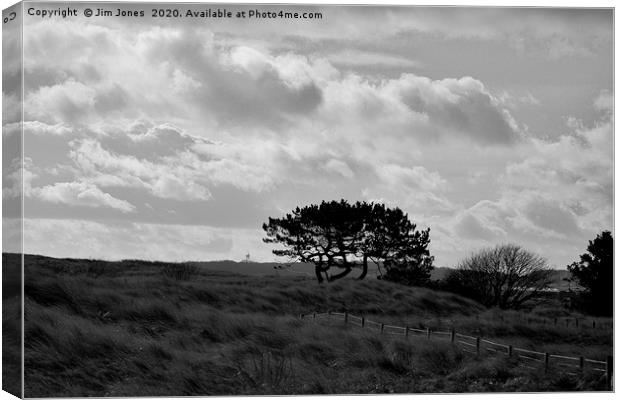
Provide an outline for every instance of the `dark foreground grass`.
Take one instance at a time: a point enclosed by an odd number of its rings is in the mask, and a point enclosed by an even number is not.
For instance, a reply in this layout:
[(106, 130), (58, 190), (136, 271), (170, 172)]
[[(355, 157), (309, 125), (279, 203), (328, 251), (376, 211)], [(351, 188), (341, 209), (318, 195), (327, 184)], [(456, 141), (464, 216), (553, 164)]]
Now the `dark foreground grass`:
[(580, 332), (559, 329), (544, 331), (509, 323), (497, 324), (479, 304), (451, 294), (418, 288), (410, 288), (379, 281), (346, 281), (320, 286), (311, 280), (297, 278), (251, 277), (203, 271), (181, 265), (138, 262), (109, 263), (81, 260), (58, 260), (41, 257), (26, 256), (25, 307), (25, 393), (27, 397), (220, 395), (259, 394), (381, 393), (584, 390), (604, 389), (603, 382), (595, 376), (566, 376), (529, 370), (502, 356), (476, 358), (444, 342), (387, 337), (352, 327), (324, 325), (299, 321), (297, 314), (330, 309), (371, 316), (378, 320), (445, 324), (449, 321), (461, 330), (482, 328), (492, 337), (521, 341), (521, 345), (580, 351), (594, 356), (611, 352), (611, 333), (595, 330)]

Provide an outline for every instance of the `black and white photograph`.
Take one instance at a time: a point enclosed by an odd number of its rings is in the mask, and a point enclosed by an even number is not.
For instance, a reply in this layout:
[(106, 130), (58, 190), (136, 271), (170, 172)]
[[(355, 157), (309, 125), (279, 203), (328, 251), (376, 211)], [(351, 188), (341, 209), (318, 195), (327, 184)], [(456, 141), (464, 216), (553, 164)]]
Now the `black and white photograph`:
[(534, 7), (220, 3), (3, 1), (2, 67), (2, 390), (22, 398), (202, 396), (595, 392), (614, 392), (614, 5)]

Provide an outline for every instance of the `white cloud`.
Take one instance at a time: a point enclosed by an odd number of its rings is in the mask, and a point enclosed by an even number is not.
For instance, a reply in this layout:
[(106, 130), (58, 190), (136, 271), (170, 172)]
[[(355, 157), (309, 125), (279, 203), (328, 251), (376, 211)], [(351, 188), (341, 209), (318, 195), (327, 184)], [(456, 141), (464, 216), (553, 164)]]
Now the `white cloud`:
[(117, 155), (103, 148), (100, 142), (90, 139), (86, 139), (74, 142), (71, 157), (78, 167), (77, 173), (81, 179), (101, 186), (143, 188), (148, 189), (153, 195), (163, 198), (190, 200), (208, 200), (211, 196), (209, 190), (202, 184), (195, 180), (196, 171), (190, 166), (180, 163), (166, 162), (167, 158), (163, 158), (161, 162), (153, 162), (127, 155)]
[(446, 185), (446, 181), (436, 172), (430, 172), (421, 166), (408, 167), (392, 164), (384, 164), (378, 166), (376, 172), (381, 182), (391, 186), (396, 190), (413, 190), (420, 189), (425, 191), (441, 189)]
[(189, 76), (182, 71), (178, 69), (174, 69), (173, 76), (173, 80), (174, 90), (179, 93), (182, 94), (194, 91), (201, 88), (202, 84), (198, 81)]
[(501, 238), (506, 238), (506, 232), (499, 227), (494, 226), (472, 213), (467, 212), (462, 216), (461, 216), (455, 226), (456, 231), (464, 240), (471, 240), (482, 239), (490, 242), (494, 242)]
[(42, 254), (58, 257), (66, 256), (65, 249), (71, 248), (71, 256), (78, 258), (90, 258), (97, 254), (98, 258), (111, 260), (130, 259), (156, 260), (163, 261), (216, 260), (231, 259), (240, 261), (249, 249), (254, 259), (273, 259), (269, 248), (262, 246), (261, 239), (263, 235), (261, 230), (218, 228), (194, 225), (176, 225), (141, 223), (107, 223), (70, 219), (42, 219), (26, 218), (24, 222), (24, 251), (29, 254)]
[(61, 123), (53, 124), (47, 124), (43, 122), (37, 121), (25, 121), (23, 125), (24, 133), (26, 135), (43, 135), (64, 136), (68, 136), (74, 132), (70, 127), (66, 125)]
[(330, 159), (323, 167), (326, 171), (334, 172), (344, 177), (349, 179), (353, 178), (355, 174), (351, 169), (346, 162), (339, 160), (334, 159)]
[(35, 168), (31, 158), (25, 158), (22, 166), (22, 157), (18, 157), (11, 160), (9, 165), (3, 169), (3, 182), (2, 195), (4, 199), (15, 198), (19, 197), (23, 194), (25, 196), (32, 196), (32, 182), (36, 177)]
[(208, 200), (212, 197), (210, 191), (204, 187), (191, 181), (182, 181), (177, 176), (161, 176), (154, 181), (151, 189), (153, 194), (158, 197), (174, 199), (183, 201), (192, 200)]
[(99, 207), (107, 207), (115, 209), (125, 213), (134, 211), (135, 207), (127, 201), (118, 199), (103, 191), (91, 184), (80, 182), (63, 182), (34, 189), (33, 193), (42, 200), (53, 203), (76, 206)]
[(529, 92), (525, 94), (519, 95), (503, 90), (497, 97), (498, 101), (503, 105), (511, 110), (518, 109), (523, 106), (537, 106), (541, 105), (541, 101)]
[(63, 123), (72, 122), (82, 118), (84, 113), (92, 110), (95, 104), (96, 90), (92, 87), (71, 79), (63, 83), (50, 86), (44, 86), (26, 96), (25, 117), (28, 121), (37, 119), (52, 123)]
[(609, 112), (613, 111), (613, 104), (614, 100), (613, 95), (608, 89), (602, 90), (594, 101), (594, 108), (599, 111), (609, 111)]
[(386, 85), (388, 90), (396, 94), (399, 98), (411, 111), (427, 116), (430, 123), (436, 127), (435, 132), (440, 135), (465, 136), (478, 143), (485, 144), (511, 144), (520, 139), (518, 128), (509, 112), (501, 106), (501, 102), (486, 89), (482, 82), (470, 77), (465, 77), (458, 79), (446, 79), (434, 81), (428, 78), (405, 73), (400, 79), (391, 81)]

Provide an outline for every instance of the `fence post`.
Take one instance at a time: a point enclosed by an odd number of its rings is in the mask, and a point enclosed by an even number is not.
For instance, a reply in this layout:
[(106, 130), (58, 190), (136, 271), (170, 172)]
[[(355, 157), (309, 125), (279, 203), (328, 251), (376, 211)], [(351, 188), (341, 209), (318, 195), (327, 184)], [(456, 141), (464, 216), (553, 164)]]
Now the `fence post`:
[(476, 352), (478, 356), (480, 353), (480, 337), (476, 337)]
[(316, 312), (314, 312), (313, 315), (313, 319), (316, 319)]
[(329, 310), (328, 313), (328, 321), (331, 321), (331, 310)]
[(582, 356), (580, 356), (579, 359), (579, 367), (581, 372), (583, 372), (584, 371), (585, 361), (584, 357)]
[(427, 339), (430, 339), (431, 335), (431, 331), (430, 328), (427, 327), (426, 331)]
[(549, 368), (549, 353), (545, 352), (544, 359), (544, 369), (545, 373), (547, 373)]
[(405, 329), (405, 337), (407, 338), (409, 334), (409, 328), (406, 324)]
[(304, 314), (300, 313), (299, 316), (299, 317), (302, 321), (304, 317)]
[(512, 357), (513, 351), (513, 347), (512, 345), (508, 345), (508, 356), (509, 358)]
[(576, 316), (575, 321), (575, 326), (578, 327), (579, 327), (579, 320)]
[(607, 390), (612, 390), (612, 386), (613, 380), (612, 381), (613, 375), (613, 356), (607, 356), (606, 363), (606, 382)]
[(594, 319), (592, 322), (592, 328), (595, 329), (596, 327), (596, 322)]
[(365, 327), (365, 317), (361, 317), (361, 326), (364, 327)]
[(344, 324), (347, 325), (348, 321), (348, 314), (346, 311), (344, 314)]
[(384, 323), (381, 323), (380, 330), (381, 333), (385, 332), (384, 331)]
[(453, 329), (451, 329), (450, 336), (451, 343), (454, 343), (455, 341), (455, 330)]

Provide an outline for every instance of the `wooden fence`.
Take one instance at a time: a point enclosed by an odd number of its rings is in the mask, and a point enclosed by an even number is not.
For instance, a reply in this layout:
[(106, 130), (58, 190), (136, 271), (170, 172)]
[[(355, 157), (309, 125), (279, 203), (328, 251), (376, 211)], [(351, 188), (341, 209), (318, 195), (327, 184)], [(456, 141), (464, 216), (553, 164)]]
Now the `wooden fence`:
[[(602, 319), (571, 317), (547, 318), (535, 316), (527, 315), (519, 313), (515, 318), (522, 322), (526, 322), (528, 324), (539, 324), (562, 327), (584, 328), (601, 329), (613, 329), (613, 320), (601, 318)], [(500, 314), (499, 319), (504, 322), (504, 316)], [(508, 316), (507, 320), (510, 320)]]
[[(542, 325), (552, 327), (564, 328), (583, 329), (609, 330), (613, 329), (613, 320), (605, 318), (596, 319), (592, 318), (566, 317), (547, 318), (543, 317), (529, 315), (521, 313), (515, 313), (506, 315), (502, 314), (496, 315), (491, 314), (487, 317), (492, 318), (501, 323), (514, 323), (518, 321), (519, 324), (536, 325)], [(428, 321), (436, 321), (444, 325), (448, 325), (458, 321), (458, 319), (434, 318), (429, 318)], [(477, 315), (476, 320), (481, 319)]]
[(607, 390), (612, 390), (613, 382), (613, 357), (608, 355), (605, 361), (591, 359), (580, 356), (572, 356), (558, 355), (519, 348), (511, 345), (490, 341), (478, 336), (471, 336), (456, 332), (453, 328), (449, 331), (436, 331), (429, 328), (422, 329), (405, 326), (390, 325), (368, 319), (348, 313), (330, 312), (323, 313), (300, 314), (300, 319), (344, 321), (344, 325), (350, 325), (373, 330), (383, 334), (396, 335), (401, 335), (407, 338), (414, 336), (428, 339), (435, 338), (445, 339), (458, 346), (464, 351), (471, 354), (480, 355), (482, 351), (498, 354), (503, 354), (509, 357), (516, 357), (526, 368), (535, 369), (542, 368), (546, 374), (551, 368), (560, 369), (567, 374), (576, 375), (590, 371), (604, 374)]

